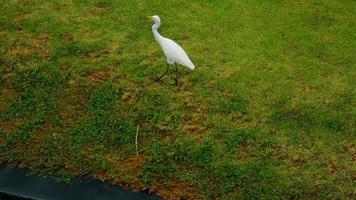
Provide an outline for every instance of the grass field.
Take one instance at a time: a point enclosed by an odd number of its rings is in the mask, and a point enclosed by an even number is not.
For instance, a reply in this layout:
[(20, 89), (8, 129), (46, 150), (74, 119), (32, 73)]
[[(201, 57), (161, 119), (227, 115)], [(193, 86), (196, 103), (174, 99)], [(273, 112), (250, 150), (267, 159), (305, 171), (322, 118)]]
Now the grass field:
[[(351, 0), (221, 0), (173, 1), (157, 0), (148, 1), (106, 0), (89, 1), (79, 0), (46, 1), (42, 0), (0, 0), (0, 160), (31, 169), (36, 173), (57, 176), (59, 180), (66, 181), (83, 174), (91, 174), (111, 183), (138, 189), (149, 188), (168, 199), (352, 199), (356, 197), (356, 138), (355, 61), (356, 49), (355, 2)], [(145, 16), (158, 14), (162, 21), (161, 34), (181, 44), (197, 67), (194, 72), (181, 67), (180, 87), (173, 86), (173, 74), (161, 83), (150, 84), (154, 78), (166, 69), (166, 59), (152, 36), (151, 24)], [(135, 136), (138, 125), (138, 156), (135, 149)]]

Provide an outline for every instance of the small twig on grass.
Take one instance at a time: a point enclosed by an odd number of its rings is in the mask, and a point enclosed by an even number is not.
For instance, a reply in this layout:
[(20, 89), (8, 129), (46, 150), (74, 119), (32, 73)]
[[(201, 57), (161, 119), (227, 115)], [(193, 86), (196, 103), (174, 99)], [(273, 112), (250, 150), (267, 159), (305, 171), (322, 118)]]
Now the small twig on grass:
[(135, 140), (136, 154), (137, 157), (138, 155), (138, 137), (139, 129), (139, 125), (137, 125), (136, 133)]

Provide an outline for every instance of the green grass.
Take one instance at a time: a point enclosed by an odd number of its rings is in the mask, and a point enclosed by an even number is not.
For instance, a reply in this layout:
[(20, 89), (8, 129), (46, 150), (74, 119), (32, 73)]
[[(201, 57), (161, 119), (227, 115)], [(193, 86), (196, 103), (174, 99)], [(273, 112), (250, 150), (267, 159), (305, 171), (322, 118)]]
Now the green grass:
[[(1, 0), (0, 9), (0, 160), (31, 169), (36, 173), (54, 175), (65, 182), (76, 176), (89, 173), (112, 183), (138, 189), (149, 187), (166, 198), (209, 199), (352, 199), (355, 195), (356, 108), (355, 91), (355, 11), (356, 5), (352, 0), (244, 1), (227, 0), (171, 1), (133, 1), (107, 0), (87, 1)], [(146, 15), (160, 15), (162, 21), (161, 34), (181, 44), (197, 67), (194, 72), (181, 67), (180, 88), (173, 85), (173, 75), (164, 79), (163, 83), (149, 84), (156, 75), (165, 71), (166, 61), (151, 32), (151, 22), (146, 20)], [(138, 141), (139, 156), (135, 154), (135, 135), (139, 124)]]

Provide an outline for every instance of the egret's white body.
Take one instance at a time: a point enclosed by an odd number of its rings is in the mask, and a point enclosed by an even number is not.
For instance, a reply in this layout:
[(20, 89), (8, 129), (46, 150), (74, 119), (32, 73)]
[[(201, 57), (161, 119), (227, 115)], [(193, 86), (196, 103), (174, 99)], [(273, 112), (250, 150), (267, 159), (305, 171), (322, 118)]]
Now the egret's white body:
[(195, 66), (189, 58), (186, 53), (181, 46), (180, 47), (177, 43), (170, 39), (164, 37), (159, 34), (158, 29), (160, 26), (160, 18), (156, 15), (151, 17), (151, 18), (154, 22), (153, 27), (152, 25), (152, 30), (154, 37), (157, 42), (161, 47), (166, 57), (169, 64), (179, 64), (187, 67), (192, 70), (194, 70)]

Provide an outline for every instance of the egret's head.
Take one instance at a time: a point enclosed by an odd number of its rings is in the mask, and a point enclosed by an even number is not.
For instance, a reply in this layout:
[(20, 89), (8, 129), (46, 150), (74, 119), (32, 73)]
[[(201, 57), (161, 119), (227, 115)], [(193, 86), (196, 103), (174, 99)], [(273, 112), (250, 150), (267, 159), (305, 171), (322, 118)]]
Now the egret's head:
[(160, 20), (161, 21), (159, 17), (160, 16), (155, 15), (153, 16), (149, 16), (150, 19), (156, 24), (160, 24)]

